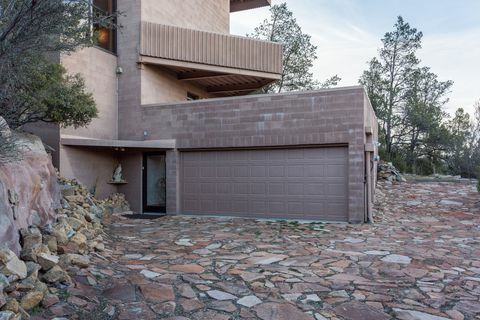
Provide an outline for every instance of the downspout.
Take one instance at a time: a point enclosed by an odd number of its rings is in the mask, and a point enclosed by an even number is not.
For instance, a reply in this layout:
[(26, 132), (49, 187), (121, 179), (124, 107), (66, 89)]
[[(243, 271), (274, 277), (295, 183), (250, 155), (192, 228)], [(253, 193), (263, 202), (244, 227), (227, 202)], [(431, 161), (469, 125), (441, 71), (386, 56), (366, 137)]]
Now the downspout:
[(373, 218), (372, 206), (371, 195), (371, 163), (372, 159), (371, 158), (371, 152), (365, 152), (365, 174), (366, 206), (366, 212), (367, 220), (366, 222), (374, 223)]

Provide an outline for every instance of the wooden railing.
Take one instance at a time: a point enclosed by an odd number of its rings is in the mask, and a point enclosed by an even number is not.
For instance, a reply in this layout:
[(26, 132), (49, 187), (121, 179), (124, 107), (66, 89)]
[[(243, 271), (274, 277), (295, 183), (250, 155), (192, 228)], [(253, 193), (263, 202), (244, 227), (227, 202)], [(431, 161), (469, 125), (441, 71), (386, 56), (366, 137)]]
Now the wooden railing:
[(282, 46), (278, 43), (262, 41), (245, 37), (234, 36), (225, 34), (213, 33), (146, 22), (142, 22), (141, 29), (141, 35), (140, 54), (145, 56), (210, 65), (279, 74), (282, 72)]

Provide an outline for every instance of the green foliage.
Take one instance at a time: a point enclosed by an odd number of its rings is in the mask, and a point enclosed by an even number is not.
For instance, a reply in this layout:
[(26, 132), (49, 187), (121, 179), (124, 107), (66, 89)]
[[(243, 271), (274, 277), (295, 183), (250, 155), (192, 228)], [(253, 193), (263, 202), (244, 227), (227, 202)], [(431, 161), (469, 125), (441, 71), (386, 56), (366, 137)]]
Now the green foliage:
[(320, 87), (324, 88), (334, 86), (341, 80), (338, 76), (334, 76), (322, 83), (315, 80), (311, 70), (313, 63), (317, 58), (316, 52), (318, 48), (311, 43), (311, 36), (304, 33), (291, 12), (288, 8), (286, 2), (278, 5), (273, 5), (270, 9), (270, 17), (264, 21), (260, 26), (256, 27), (253, 33), (247, 36), (263, 40), (281, 43), (283, 46), (283, 70), (281, 80), (271, 85), (264, 88), (262, 92), (270, 93), (299, 90), (308, 90), (315, 89)]
[(379, 120), (380, 128), (379, 139), (381, 143), (380, 154), (383, 159), (393, 162), (401, 171), (419, 174), (446, 173), (470, 177), (474, 176), (474, 168), (480, 164), (480, 101), (476, 107), (476, 116), (474, 120), (462, 109), (458, 109), (453, 118), (449, 120), (443, 108), (448, 101), (448, 95), (453, 84), (453, 81), (440, 81), (437, 75), (427, 67), (421, 66), (416, 54), (421, 47), (422, 34), (399, 17), (393, 31), (386, 33), (382, 41), (383, 45), (378, 56), (369, 61), (369, 68), (363, 74), (359, 82), (365, 86), (372, 104)]
[(395, 129), (399, 127), (403, 121), (402, 112), (409, 87), (407, 79), (411, 76), (412, 70), (416, 69), (419, 63), (415, 53), (421, 46), (421, 41), (423, 34), (405, 22), (402, 17), (398, 17), (394, 30), (385, 34), (382, 40), (383, 47), (380, 48), (378, 57), (372, 59), (369, 63), (369, 69), (365, 71), (361, 77), (359, 82), (366, 87), (369, 97), (378, 117), (381, 129), (384, 139), (383, 143), (387, 156), (386, 160), (391, 160), (396, 142)]
[(100, 16), (90, 16), (89, 0), (0, 0), (0, 113), (13, 129), (30, 122), (40, 121), (53, 122), (63, 125), (83, 126), (89, 123), (97, 112), (92, 97), (85, 92), (85, 85), (79, 76), (66, 75), (65, 70), (52, 61), (58, 61), (59, 54), (67, 54), (85, 46), (89, 46), (95, 43), (96, 35), (91, 32), (92, 23), (114, 27), (114, 17)]

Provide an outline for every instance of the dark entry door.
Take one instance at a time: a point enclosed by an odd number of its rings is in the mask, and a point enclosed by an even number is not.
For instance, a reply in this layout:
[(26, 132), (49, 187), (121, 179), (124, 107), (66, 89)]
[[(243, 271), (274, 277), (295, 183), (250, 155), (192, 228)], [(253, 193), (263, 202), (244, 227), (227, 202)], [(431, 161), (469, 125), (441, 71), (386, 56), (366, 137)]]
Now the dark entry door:
[(143, 159), (143, 213), (166, 213), (166, 164), (165, 160), (166, 156), (164, 152), (162, 153), (145, 153)]

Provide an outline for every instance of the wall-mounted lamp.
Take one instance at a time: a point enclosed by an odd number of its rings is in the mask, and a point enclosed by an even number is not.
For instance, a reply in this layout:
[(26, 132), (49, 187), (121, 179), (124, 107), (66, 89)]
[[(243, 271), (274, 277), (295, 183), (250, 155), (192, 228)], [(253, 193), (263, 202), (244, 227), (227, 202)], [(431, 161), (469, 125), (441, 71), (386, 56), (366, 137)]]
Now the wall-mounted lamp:
[(117, 66), (116, 70), (116, 74), (119, 75), (123, 74), (123, 68), (119, 66)]

